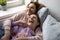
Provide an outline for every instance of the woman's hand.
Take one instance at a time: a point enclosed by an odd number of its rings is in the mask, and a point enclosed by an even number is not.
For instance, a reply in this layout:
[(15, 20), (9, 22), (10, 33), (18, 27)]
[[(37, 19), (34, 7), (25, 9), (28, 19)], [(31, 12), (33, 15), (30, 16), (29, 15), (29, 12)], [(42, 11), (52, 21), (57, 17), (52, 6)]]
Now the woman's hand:
[(16, 38), (23, 37), (25, 37), (24, 33), (18, 33), (16, 36)]
[(28, 23), (28, 19), (24, 17), (19, 19), (20, 24), (18, 25), (27, 26), (28, 26), (27, 21)]
[(15, 40), (28, 40), (26, 36), (22, 33), (18, 33)]
[(5, 35), (0, 39), (2, 40), (6, 40), (7, 39)]
[(16, 38), (16, 40), (28, 40), (28, 38), (26, 37), (20, 37)]
[(9, 40), (10, 38), (10, 30), (6, 29), (3, 31), (5, 31), (4, 36), (1, 37), (1, 40)]
[(21, 19), (19, 20), (20, 24), (23, 23), (21, 24), (25, 24), (28, 23), (24, 20), (21, 20)]
[(9, 40), (9, 38), (5, 35), (0, 39), (3, 40)]

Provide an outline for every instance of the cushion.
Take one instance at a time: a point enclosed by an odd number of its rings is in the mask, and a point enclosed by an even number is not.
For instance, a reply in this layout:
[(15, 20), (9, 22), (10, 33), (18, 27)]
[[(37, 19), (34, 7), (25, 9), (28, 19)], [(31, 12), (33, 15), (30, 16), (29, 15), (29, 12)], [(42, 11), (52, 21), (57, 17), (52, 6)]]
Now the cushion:
[(42, 25), (44, 21), (49, 13), (48, 10), (48, 8), (44, 7), (42, 7), (37, 13), (41, 21), (41, 23)]
[(49, 14), (43, 24), (43, 40), (60, 40), (60, 23), (54, 18), (50, 15)]

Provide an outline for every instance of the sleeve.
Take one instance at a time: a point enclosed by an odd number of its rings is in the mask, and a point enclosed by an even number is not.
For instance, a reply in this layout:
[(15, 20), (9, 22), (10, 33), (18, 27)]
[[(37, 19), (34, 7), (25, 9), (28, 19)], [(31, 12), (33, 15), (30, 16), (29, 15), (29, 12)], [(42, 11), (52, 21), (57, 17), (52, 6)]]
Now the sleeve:
[(40, 32), (40, 28), (37, 28), (36, 31), (36, 35), (31, 37), (28, 37), (28, 40), (43, 40), (43, 36), (41, 30)]
[(29, 39), (27, 40), (43, 40), (42, 36), (43, 35), (39, 34), (38, 35), (30, 37), (26, 37)]
[(6, 29), (10, 30), (11, 26), (11, 21), (12, 20), (8, 19), (4, 21), (3, 24), (3, 28)]
[(7, 19), (3, 22), (3, 28), (6, 29), (10, 30), (11, 26), (11, 22), (14, 21), (19, 20), (19, 18), (23, 15), (22, 12), (18, 12), (18, 13)]
[(11, 22), (15, 20), (17, 16), (17, 14), (12, 17), (8, 18), (9, 19), (4, 20), (3, 24), (3, 28), (9, 30), (10, 30), (11, 26)]
[(24, 13), (24, 11), (22, 12), (21, 10), (20, 12), (16, 12), (18, 13), (16, 14), (10, 18), (12, 21), (16, 21), (19, 20)]
[(18, 14), (16, 14), (11, 17), (10, 16), (10, 20), (15, 21), (19, 19), (20, 14), (16, 13)]

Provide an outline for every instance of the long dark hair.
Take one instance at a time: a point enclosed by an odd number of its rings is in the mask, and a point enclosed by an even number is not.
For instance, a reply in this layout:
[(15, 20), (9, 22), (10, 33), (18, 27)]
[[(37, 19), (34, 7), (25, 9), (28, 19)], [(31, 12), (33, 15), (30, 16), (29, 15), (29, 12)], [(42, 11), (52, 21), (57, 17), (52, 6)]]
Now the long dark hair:
[(35, 2), (30, 2), (27, 6), (28, 6), (32, 3), (36, 6), (36, 12), (34, 13), (37, 13), (38, 9), (37, 7), (39, 7), (39, 3)]
[(46, 6), (42, 4), (37, 2), (30, 2), (27, 6), (28, 6), (32, 3), (36, 6), (36, 12), (37, 14), (38, 10), (42, 8), (43, 7), (44, 7)]

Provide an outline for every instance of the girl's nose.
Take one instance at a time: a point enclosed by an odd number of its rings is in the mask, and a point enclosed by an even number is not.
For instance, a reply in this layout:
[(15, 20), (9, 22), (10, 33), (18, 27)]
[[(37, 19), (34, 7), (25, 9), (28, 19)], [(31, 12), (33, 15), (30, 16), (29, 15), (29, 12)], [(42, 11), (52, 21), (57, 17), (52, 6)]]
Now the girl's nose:
[(31, 21), (31, 18), (29, 18), (29, 21)]

